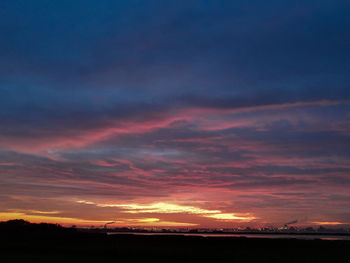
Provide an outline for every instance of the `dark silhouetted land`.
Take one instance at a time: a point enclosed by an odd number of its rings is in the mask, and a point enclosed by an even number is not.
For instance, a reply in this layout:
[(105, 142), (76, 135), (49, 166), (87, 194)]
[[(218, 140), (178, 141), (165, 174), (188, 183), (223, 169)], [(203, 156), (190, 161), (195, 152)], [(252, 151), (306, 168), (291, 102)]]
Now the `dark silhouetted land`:
[(4, 223), (0, 223), (0, 240), (1, 262), (115, 262), (206, 262), (258, 262), (347, 262), (350, 250), (350, 241), (342, 240), (310, 240), (288, 239), (264, 239), (228, 237), (172, 236), (168, 235), (158, 236), (141, 236), (129, 234), (117, 235), (108, 235), (96, 232), (83, 232), (77, 229), (69, 228), (64, 228), (58, 225), (46, 224), (31, 224), (21, 220)]

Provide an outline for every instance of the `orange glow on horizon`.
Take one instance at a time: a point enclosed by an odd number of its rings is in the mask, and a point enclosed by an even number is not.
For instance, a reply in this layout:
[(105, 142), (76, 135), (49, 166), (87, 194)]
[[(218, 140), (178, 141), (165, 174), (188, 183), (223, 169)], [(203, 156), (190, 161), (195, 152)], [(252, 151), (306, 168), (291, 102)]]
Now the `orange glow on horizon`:
[(349, 223), (335, 222), (331, 222), (325, 221), (323, 222), (311, 222), (312, 224), (321, 225), (340, 225), (347, 224)]
[[(58, 216), (34, 215), (28, 214), (24, 212), (0, 212), (0, 221), (5, 221), (17, 219), (22, 219), (28, 221), (32, 223), (47, 223), (67, 225), (79, 225), (84, 226), (99, 225), (103, 225), (110, 220), (92, 220), (77, 218), (64, 217)], [(138, 218), (134, 219), (121, 219), (116, 221), (110, 225), (127, 226), (142, 226), (177, 227), (181, 226), (185, 227), (196, 226), (199, 224), (181, 222), (163, 221), (158, 218)], [(28, 213), (32, 212), (30, 210)]]
[(101, 224), (106, 222), (107, 221), (88, 220), (76, 218), (63, 217), (57, 216), (34, 215), (33, 215), (22, 212), (2, 212), (0, 215), (1, 221), (4, 221), (16, 219), (22, 219), (27, 220), (33, 223), (43, 223), (41, 222), (49, 223), (70, 224), (80, 224), (84, 225), (93, 224)]

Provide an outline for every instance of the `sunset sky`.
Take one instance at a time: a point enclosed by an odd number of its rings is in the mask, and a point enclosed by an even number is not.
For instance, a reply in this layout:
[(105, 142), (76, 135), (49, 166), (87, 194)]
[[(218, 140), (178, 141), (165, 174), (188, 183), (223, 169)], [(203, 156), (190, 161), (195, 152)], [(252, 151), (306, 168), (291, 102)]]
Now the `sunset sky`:
[(175, 0), (159, 1), (55, 0), (1, 0), (0, 5), (0, 221), (19, 218), (34, 222), (47, 222), (90, 226), (115, 221), (114, 226), (234, 227), (281, 225), (297, 219), (299, 225), (350, 227), (350, 4), (348, 0), (265, 1)]

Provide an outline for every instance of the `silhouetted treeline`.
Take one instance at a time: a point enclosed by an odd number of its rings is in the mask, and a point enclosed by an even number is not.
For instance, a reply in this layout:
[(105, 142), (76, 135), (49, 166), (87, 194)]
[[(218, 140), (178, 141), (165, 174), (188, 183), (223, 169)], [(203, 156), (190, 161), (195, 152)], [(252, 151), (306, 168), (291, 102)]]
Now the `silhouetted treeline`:
[(77, 231), (75, 228), (65, 228), (58, 224), (41, 223), (35, 224), (37, 223), (31, 223), (27, 221), (20, 219), (11, 220), (4, 222), (0, 222), (0, 232), (3, 236), (6, 235), (14, 236), (21, 235), (58, 235), (71, 234)]

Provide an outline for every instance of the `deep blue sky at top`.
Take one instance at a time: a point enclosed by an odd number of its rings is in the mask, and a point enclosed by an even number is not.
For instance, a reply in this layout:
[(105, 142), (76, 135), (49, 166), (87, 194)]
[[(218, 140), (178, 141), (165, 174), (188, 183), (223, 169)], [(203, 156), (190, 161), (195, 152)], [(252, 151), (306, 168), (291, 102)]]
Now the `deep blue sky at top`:
[(138, 106), (172, 107), (180, 104), (225, 106), (234, 103), (240, 106), (326, 99), (348, 99), (350, 95), (349, 83), (350, 59), (350, 3), (346, 1), (63, 1), (12, 1), (1, 1), (0, 8), (0, 59), (1, 113), (20, 115), (24, 113), (28, 115), (40, 110), (49, 112), (59, 110), (66, 114), (120, 107), (126, 110), (137, 110)]

